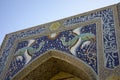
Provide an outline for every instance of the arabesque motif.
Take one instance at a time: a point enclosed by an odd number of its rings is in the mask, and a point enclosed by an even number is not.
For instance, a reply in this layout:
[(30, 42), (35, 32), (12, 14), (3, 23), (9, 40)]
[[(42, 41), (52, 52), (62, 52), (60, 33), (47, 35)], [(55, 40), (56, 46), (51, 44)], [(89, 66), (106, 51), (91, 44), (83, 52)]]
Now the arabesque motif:
[[(96, 23), (88, 25), (82, 27), (65, 31), (61, 32), (59, 32), (55, 38), (54, 36), (52, 40), (49, 35), (44, 36), (36, 38), (34, 38), (27, 40), (19, 42), (17, 46), (14, 54), (14, 58), (11, 63), (8, 72), (6, 74), (6, 79), (4, 80), (10, 80), (10, 78), (14, 76), (17, 72), (22, 69), (32, 61), (36, 58), (40, 56), (42, 54), (49, 50), (53, 49), (63, 51), (66, 53), (67, 53), (79, 58), (79, 59), (83, 61), (87, 64), (97, 73), (97, 56), (96, 37)], [(74, 52), (74, 54), (72, 50), (76, 50)], [(76, 33), (75, 32), (80, 34), (78, 35), (79, 34), (74, 34)]]
[[(119, 64), (118, 50), (116, 38), (115, 28), (114, 17), (113, 8), (109, 7), (110, 8), (105, 8), (101, 10), (94, 12), (90, 12), (89, 14), (72, 18), (67, 20), (66, 19), (62, 26), (69, 27), (78, 23), (78, 24), (84, 22), (91, 20), (94, 20), (100, 18), (102, 20), (103, 38), (105, 58), (105, 67), (109, 69), (113, 69), (117, 67)], [(83, 47), (86, 46), (88, 46), (88, 44), (90, 44), (92, 48), (92, 45), (96, 45), (93, 43), (96, 42), (95, 39), (91, 38), (86, 42), (83, 43), (84, 45), (85, 46), (81, 45), (79, 48), (81, 49), (82, 47), (83, 49), (84, 50), (78, 51), (80, 49), (77, 49), (76, 48), (78, 47), (79, 43), (81, 40), (81, 38), (77, 37), (75, 39), (77, 43), (74, 44), (70, 42), (74, 37), (79, 35), (79, 33), (73, 34), (67, 38), (65, 37), (67, 36), (60, 36), (62, 33), (55, 33), (51, 35), (49, 37), (51, 36), (51, 38), (54, 37), (53, 39), (50, 40), (49, 39), (47, 36), (41, 37), (40, 40), (41, 38), (40, 42), (38, 38), (34, 39), (36, 43), (35, 43), (30, 46), (36, 49), (37, 49), (39, 45), (35, 45), (37, 42), (42, 43), (41, 39), (42, 41), (43, 40), (47, 39), (50, 41), (46, 41), (45, 44), (49, 44), (49, 47), (45, 45), (43, 46), (42, 47), (40, 51), (36, 52), (32, 58), (25, 64), (27, 64), (35, 58), (35, 56), (41, 55), (39, 54), (42, 53), (41, 50), (43, 51), (45, 52), (46, 50), (44, 48), (48, 47), (47, 50), (54, 49), (56, 49), (64, 51), (68, 51), (68, 53), (78, 55), (77, 58), (78, 57), (85, 61), (87, 63), (97, 72), (97, 68), (95, 67), (98, 65), (93, 65), (89, 63), (98, 63), (94, 61), (96, 60), (96, 54), (93, 55), (93, 54), (89, 52), (92, 51), (96, 53), (96, 49), (90, 50), (89, 51), (88, 47), (86, 52), (86, 48)], [(8, 56), (12, 53), (10, 53), (13, 47), (13, 45), (16, 39), (28, 37), (33, 36), (40, 33), (45, 31), (47, 29), (39, 27), (38, 27), (36, 28), (27, 30), (17, 33), (16, 33), (9, 35), (8, 40), (6, 40), (6, 44), (3, 50), (2, 49), (2, 54), (0, 58), (0, 76), (1, 74), (1, 73), (4, 69), (6, 65), (6, 60), (7, 62)], [(8, 75), (10, 80), (10, 76), (14, 76), (14, 74), (18, 72), (18, 71), (24, 67), (25, 62), (24, 57), (19, 56), (18, 58), (15, 58), (19, 61), (17, 62), (23, 61), (23, 63), (21, 65), (19, 62), (19, 66), (20, 67), (16, 68), (18, 64), (15, 65), (13, 60), (11, 63), (9, 70), (13, 70), (13, 71), (7, 73), (7, 78), (5, 79), (8, 79)], [(18, 44), (18, 46), (19, 46), (16, 50), (20, 49), (19, 47), (21, 47), (21, 48), (25, 47), (27, 47), (28, 41), (25, 41)], [(56, 42), (54, 41), (61, 42), (59, 43), (63, 45), (61, 46), (57, 45), (57, 48), (56, 46)], [(86, 57), (90, 57), (91, 61), (87, 60), (86, 61)], [(89, 33), (93, 35), (95, 35), (95, 34), (90, 32), (86, 32), (84, 33)], [(69, 48), (66, 44), (66, 42), (69, 42)], [(80, 53), (89, 53), (89, 55), (83, 54)], [(58, 39), (56, 39), (56, 34), (57, 34), (58, 37), (59, 35)], [(68, 35), (67, 30), (65, 34)], [(70, 31), (71, 33), (74, 33), (74, 31)], [(93, 28), (91, 28), (91, 31), (93, 31)], [(62, 44), (64, 40), (65, 44)], [(74, 51), (71, 51), (75, 49), (76, 49), (77, 50)], [(24, 52), (27, 53), (27, 50)], [(24, 44), (21, 46), (19, 45)], [(63, 41), (60, 40), (64, 39), (63, 40)], [(13, 69), (11, 68), (14, 68), (14, 71)], [(81, 54), (79, 55), (77, 54)], [(84, 56), (85, 55), (87, 56)]]

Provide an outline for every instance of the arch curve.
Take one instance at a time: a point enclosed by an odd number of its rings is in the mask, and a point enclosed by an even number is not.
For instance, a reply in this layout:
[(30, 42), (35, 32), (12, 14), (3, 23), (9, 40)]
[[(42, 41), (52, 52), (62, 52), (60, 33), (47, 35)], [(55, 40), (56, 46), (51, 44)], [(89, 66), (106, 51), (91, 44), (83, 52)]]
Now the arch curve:
[(79, 59), (78, 59), (74, 56), (68, 54), (61, 51), (55, 50), (52, 50), (48, 51), (40, 56), (40, 57), (33, 61), (27, 66), (16, 75), (13, 79), (14, 80), (48, 80), (56, 74), (60, 72), (61, 71), (63, 71), (69, 73), (78, 77), (82, 79), (83, 80), (97, 80), (97, 78), (96, 74), (89, 66)]

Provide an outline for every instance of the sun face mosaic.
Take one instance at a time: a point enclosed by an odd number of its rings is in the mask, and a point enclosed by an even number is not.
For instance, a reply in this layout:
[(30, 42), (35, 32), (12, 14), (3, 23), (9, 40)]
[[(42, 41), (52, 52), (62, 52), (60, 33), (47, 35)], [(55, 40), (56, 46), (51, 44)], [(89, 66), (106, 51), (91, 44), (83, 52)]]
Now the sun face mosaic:
[(65, 31), (57, 33), (53, 33), (53, 34), (40, 37), (27, 40), (18, 43), (18, 44), (15, 50), (14, 57), (10, 65), (9, 70), (6, 75), (6, 79), (4, 80), (10, 80), (10, 78), (14, 76), (20, 70), (26, 65), (30, 63), (33, 60), (38, 57), (42, 54), (49, 50), (53, 49), (63, 51), (74, 56), (75, 56), (86, 63), (87, 64), (97, 73), (97, 56), (96, 34), (96, 23), (88, 25), (82, 27), (78, 27), (78, 28)]

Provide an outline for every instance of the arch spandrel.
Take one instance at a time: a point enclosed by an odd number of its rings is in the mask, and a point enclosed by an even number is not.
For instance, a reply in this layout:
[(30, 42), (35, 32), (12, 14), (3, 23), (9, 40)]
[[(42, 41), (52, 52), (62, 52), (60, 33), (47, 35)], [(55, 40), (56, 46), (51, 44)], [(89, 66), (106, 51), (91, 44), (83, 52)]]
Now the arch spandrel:
[(49, 80), (49, 79), (57, 74), (62, 71), (66, 72), (70, 74), (74, 75), (83, 80), (97, 80), (97, 77), (94, 71), (82, 61), (73, 56), (70, 55), (62, 52), (61, 51), (51, 50), (52, 51), (47, 51), (49, 52), (45, 53), (37, 59), (31, 63), (14, 77), (12, 80), (26, 80), (30, 79), (35, 80)]
[(10, 65), (7, 72), (5, 74), (5, 79), (10, 79), (10, 78), (15, 76), (18, 73), (30, 63), (36, 59), (38, 59), (38, 57), (50, 50), (57, 50), (65, 52), (67, 54), (69, 54), (75, 56), (75, 57), (80, 59), (84, 62), (95, 71), (97, 75), (98, 68), (97, 70), (97, 52), (96, 35), (97, 35), (96, 32), (97, 26), (98, 24), (94, 22), (89, 22), (87, 26), (87, 24), (83, 25), (79, 26), (81, 25), (74, 26), (76, 27), (71, 29), (55, 33), (52, 33), (48, 35), (34, 37), (32, 38), (21, 40), (18, 42), (17, 43), (14, 51), (13, 52), (13, 57), (10, 63), (9, 63)]
[[(60, 20), (45, 24), (41, 25), (35, 27), (9, 34), (6, 36), (1, 47), (0, 54), (0, 78), (3, 80), (10, 80), (14, 77), (19, 74), (19, 77), (22, 76), (20, 77), (24, 76), (18, 73), (25, 72), (30, 72), (30, 71), (35, 69), (42, 63), (46, 62), (47, 58), (41, 57), (41, 59), (38, 58), (38, 56), (42, 56), (43, 53), (52, 49), (54, 49), (62, 51), (72, 55), (78, 59), (79, 58), (81, 62), (86, 63), (85, 65), (90, 67), (85, 70), (89, 73), (91, 72), (91, 67), (94, 71), (96, 75), (97, 73), (98, 79), (103, 80), (109, 79), (110, 74), (114, 74), (114, 73), (119, 76), (120, 64), (120, 58), (119, 42), (120, 44), (119, 37), (119, 22), (118, 18), (119, 16), (118, 14), (120, 13), (119, 8), (120, 8), (118, 4), (114, 4), (116, 5), (113, 5), (96, 10), (88, 12), (83, 14), (79, 14), (71, 17)], [(89, 47), (90, 42), (95, 46), (90, 46), (94, 49), (88, 48), (86, 49), (88, 50), (80, 50), (85, 46), (81, 46), (76, 42), (80, 42), (80, 37), (82, 37), (83, 42), (87, 40), (83, 37), (85, 34), (89, 41), (85, 42), (84, 45)], [(45, 40), (47, 45), (41, 50), (41, 45), (43, 45)], [(35, 39), (38, 43), (35, 42), (34, 46), (31, 47), (32, 44), (28, 44), (30, 41), (30, 43), (34, 42)], [(32, 63), (33, 61), (36, 66), (27, 67)], [(36, 62), (36, 60), (41, 60), (42, 62), (38, 64), (34, 62)], [(57, 57), (55, 59), (55, 53), (54, 55), (54, 59), (57, 60), (62, 60)], [(79, 35), (80, 32), (77, 31), (81, 31), (83, 35)], [(68, 61), (72, 60), (70, 59), (65, 63), (71, 63)], [(82, 66), (80, 70), (84, 70), (84, 67), (83, 69)], [(50, 57), (48, 53), (49, 59), (51, 59), (51, 55)], [(67, 58), (65, 57), (64, 57), (63, 61)], [(77, 47), (80, 49), (75, 49)], [(78, 53), (76, 55), (75, 51), (76, 52)], [(22, 55), (23, 56), (25, 57), (23, 59)], [(80, 67), (82, 65), (83, 64), (81, 63)], [(26, 70), (27, 71), (22, 71), (22, 70)], [(35, 53), (35, 55), (33, 54), (31, 53)], [(98, 24), (99, 22), (99, 25), (95, 25)], [(19, 45), (17, 44), (22, 43)], [(88, 74), (91, 75), (93, 75), (92, 74)], [(97, 43), (96, 41), (97, 38)], [(40, 52), (43, 51), (45, 52)]]

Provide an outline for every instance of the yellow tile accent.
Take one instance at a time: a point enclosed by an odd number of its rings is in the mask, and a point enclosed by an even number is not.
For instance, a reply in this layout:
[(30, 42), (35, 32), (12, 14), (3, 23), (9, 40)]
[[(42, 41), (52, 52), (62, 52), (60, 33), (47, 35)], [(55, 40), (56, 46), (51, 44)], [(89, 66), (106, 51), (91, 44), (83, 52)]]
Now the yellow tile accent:
[(50, 27), (50, 29), (51, 31), (56, 30), (60, 27), (60, 23), (58, 22), (54, 22), (56, 23), (52, 23)]

